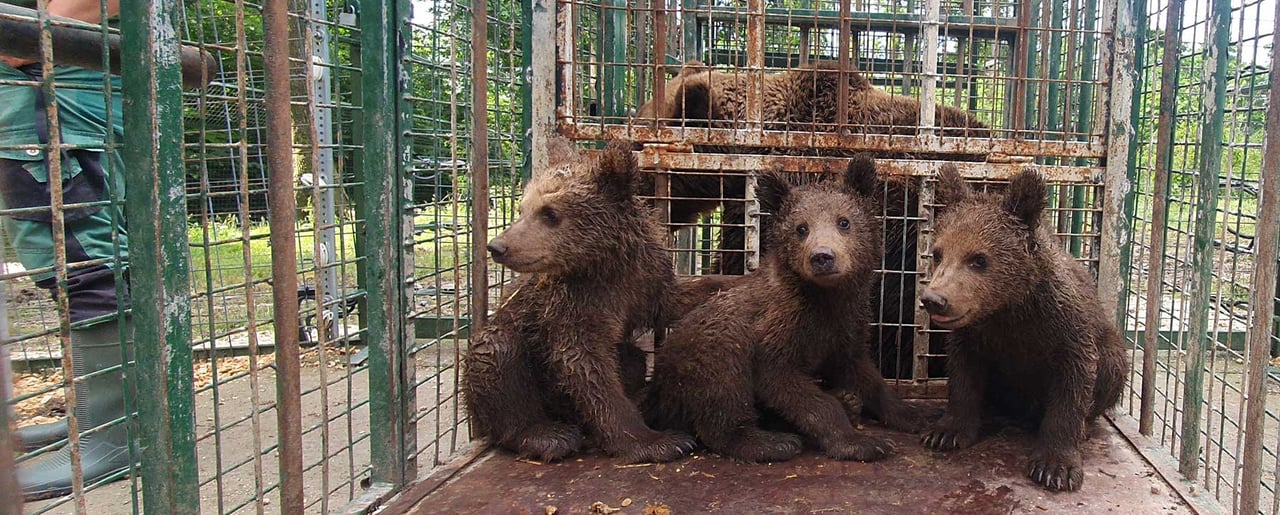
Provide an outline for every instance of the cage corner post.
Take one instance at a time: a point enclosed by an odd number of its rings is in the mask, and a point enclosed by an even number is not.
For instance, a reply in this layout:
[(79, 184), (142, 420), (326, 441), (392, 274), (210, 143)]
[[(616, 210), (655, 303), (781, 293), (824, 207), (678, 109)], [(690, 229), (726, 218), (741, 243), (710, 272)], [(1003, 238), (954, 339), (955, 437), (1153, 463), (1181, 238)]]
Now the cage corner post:
[(1134, 122), (1134, 90), (1137, 74), (1134, 52), (1137, 27), (1133, 4), (1142, 0), (1105, 0), (1104, 17), (1110, 17), (1113, 29), (1106, 65), (1110, 67), (1111, 85), (1104, 90), (1107, 113), (1105, 164), (1103, 176), (1104, 194), (1102, 209), (1101, 246), (1099, 255), (1098, 284), (1104, 307), (1122, 321), (1125, 307), (1120, 298), (1126, 272), (1126, 255), (1132, 236), (1128, 221), (1133, 202), (1130, 163), (1130, 155), (1136, 136)]
[(360, 317), (367, 329), (369, 357), (371, 456), (373, 485), (388, 495), (408, 484), (416, 475), (416, 432), (411, 414), (413, 404), (412, 370), (408, 362), (411, 325), (400, 314), (407, 312), (409, 294), (407, 278), (413, 263), (406, 259), (405, 224), (412, 224), (412, 217), (406, 215), (409, 191), (405, 184), (406, 168), (409, 164), (406, 136), (410, 114), (401, 96), (407, 81), (400, 58), (410, 41), (407, 20), (412, 6), (408, 0), (386, 0), (362, 4), (360, 16), (363, 125), (364, 143), (361, 167), (367, 213), (365, 241), (367, 253), (366, 284), (369, 310)]
[(145, 513), (198, 513), (200, 504), (196, 450), (192, 358), (191, 295), (187, 237), (181, 84), (177, 31), (178, 3), (141, 0), (121, 0), (121, 18), (134, 21), (122, 25), (122, 54), (145, 57), (122, 60), (124, 133), (133, 135), (124, 150), (126, 190), (131, 246), (130, 266), (133, 325), (135, 329), (136, 391), (151, 393), (137, 398), (138, 415), (133, 438), (141, 452), (142, 496)]

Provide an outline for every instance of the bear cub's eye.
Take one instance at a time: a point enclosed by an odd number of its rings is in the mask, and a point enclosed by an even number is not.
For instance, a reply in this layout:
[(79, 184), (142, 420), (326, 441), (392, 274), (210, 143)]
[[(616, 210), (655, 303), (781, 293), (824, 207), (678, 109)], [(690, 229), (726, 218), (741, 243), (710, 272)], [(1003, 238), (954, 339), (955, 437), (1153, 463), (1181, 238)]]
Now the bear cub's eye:
[(851, 224), (847, 218), (841, 217), (837, 222), (839, 229), (849, 229)]
[(936, 249), (932, 251), (932, 258), (935, 264), (939, 264), (942, 260), (942, 252)]
[(977, 271), (983, 271), (987, 269), (988, 265), (988, 260), (986, 256), (982, 254), (977, 254), (970, 259), (969, 266), (973, 269)]
[(543, 208), (541, 212), (542, 218), (550, 225), (556, 225), (559, 221), (559, 215), (554, 209), (550, 208)]
[(797, 234), (801, 237), (805, 237), (808, 233), (808, 229), (807, 224), (799, 224), (796, 228)]

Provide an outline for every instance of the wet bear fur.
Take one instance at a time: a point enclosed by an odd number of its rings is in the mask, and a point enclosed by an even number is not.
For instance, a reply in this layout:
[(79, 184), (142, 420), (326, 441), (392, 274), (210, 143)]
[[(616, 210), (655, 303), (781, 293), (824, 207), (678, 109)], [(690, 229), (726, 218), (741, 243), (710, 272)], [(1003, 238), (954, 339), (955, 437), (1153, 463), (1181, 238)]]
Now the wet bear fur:
[[(880, 261), (881, 243), (874, 216), (877, 208), (869, 195), (875, 185), (874, 164), (869, 157), (854, 158), (841, 180), (826, 180), (795, 187), (784, 175), (773, 171), (759, 178), (761, 206), (776, 219), (765, 236), (771, 246), (760, 269), (738, 280), (730, 289), (715, 294), (679, 321), (655, 357), (654, 378), (646, 404), (647, 417), (658, 427), (692, 432), (707, 447), (721, 455), (747, 461), (781, 461), (795, 457), (803, 450), (801, 435), (832, 458), (868, 461), (883, 458), (892, 448), (886, 441), (859, 433), (854, 424), (863, 405), (889, 426), (907, 431), (916, 428), (915, 412), (889, 390), (867, 353), (873, 271)], [(777, 422), (789, 431), (766, 430)]]
[(934, 267), (930, 284), (920, 295), (933, 326), (952, 330), (947, 341), (949, 384), (947, 414), (923, 438), (924, 445), (937, 450), (964, 448), (976, 443), (985, 410), (1023, 417), (1039, 427), (1027, 467), (1028, 476), (1050, 490), (1078, 490), (1085, 476), (1079, 448), (1086, 435), (1087, 425), (1118, 402), (1130, 366), (1118, 332), (1100, 302), (1095, 284), (1086, 269), (1063, 250), (1041, 219), (1046, 203), (1045, 181), (1030, 169), (1013, 177), (1005, 193), (975, 193), (948, 164), (941, 171), (938, 199), (944, 205), (936, 219), (937, 235), (933, 243)]
[(614, 142), (595, 159), (584, 157), (563, 140), (552, 139), (549, 168), (536, 175), (526, 187), (517, 221), (488, 245), (495, 261), (519, 273), (506, 299), (474, 341), (466, 356), (462, 388), (466, 404), (477, 430), (494, 444), (535, 460), (558, 460), (580, 450), (586, 435), (605, 452), (625, 462), (667, 461), (679, 458), (694, 447), (691, 436), (655, 431), (647, 426), (634, 400), (644, 383), (645, 357), (632, 340), (638, 329), (664, 325), (662, 311), (675, 280), (669, 256), (663, 247), (664, 233), (651, 209), (634, 194), (640, 174), (629, 144)]

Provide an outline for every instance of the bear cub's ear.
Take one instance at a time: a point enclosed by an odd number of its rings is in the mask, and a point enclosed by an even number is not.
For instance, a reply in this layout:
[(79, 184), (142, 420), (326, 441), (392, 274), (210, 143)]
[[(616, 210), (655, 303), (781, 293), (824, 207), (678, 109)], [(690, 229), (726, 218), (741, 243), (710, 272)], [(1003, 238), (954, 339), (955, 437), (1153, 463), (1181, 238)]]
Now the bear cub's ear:
[(870, 197), (874, 192), (877, 184), (876, 167), (874, 159), (869, 154), (858, 154), (849, 161), (843, 177), (843, 189), (850, 194), (866, 197)]
[(964, 181), (958, 170), (953, 164), (948, 163), (943, 165), (939, 172), (939, 183), (937, 189), (936, 197), (937, 201), (949, 207), (970, 197), (972, 193), (972, 189)]
[(1037, 172), (1033, 170), (1024, 170), (1012, 178), (1005, 196), (1002, 207), (1023, 222), (1029, 228), (1034, 231), (1047, 204), (1046, 193), (1046, 183), (1043, 177)]
[(776, 169), (762, 174), (757, 178), (756, 197), (760, 205), (761, 212), (776, 215), (781, 209), (793, 186), (788, 174), (780, 169)]
[(637, 160), (632, 152), (633, 144), (627, 141), (615, 140), (609, 143), (605, 150), (601, 154), (594, 171), (594, 180), (600, 192), (611, 201), (620, 202), (627, 202), (634, 197), (637, 184), (639, 180), (639, 169)]

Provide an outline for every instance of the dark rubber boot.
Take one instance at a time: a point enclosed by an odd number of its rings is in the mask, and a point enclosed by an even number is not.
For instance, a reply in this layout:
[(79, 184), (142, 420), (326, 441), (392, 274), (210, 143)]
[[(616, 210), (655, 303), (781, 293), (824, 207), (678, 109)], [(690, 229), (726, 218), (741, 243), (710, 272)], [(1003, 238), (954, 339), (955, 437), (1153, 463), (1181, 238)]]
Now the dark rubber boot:
[(64, 445), (68, 435), (68, 424), (65, 418), (54, 422), (30, 425), (18, 428), (15, 433), (22, 443), (20, 450), (26, 452), (36, 450), (60, 442)]
[[(84, 485), (88, 486), (128, 469), (130, 465), (126, 424), (121, 418), (125, 416), (123, 375), (119, 367), (122, 361), (118, 323), (113, 321), (78, 330), (72, 330), (73, 368), (75, 376), (80, 377), (107, 369), (115, 370), (84, 379), (75, 386), (76, 397), (75, 412), (80, 434), (79, 444), (81, 468)], [(66, 495), (72, 491), (72, 468), (70, 444), (52, 453), (21, 465), (18, 470), (19, 483), (25, 497), (30, 500)]]

